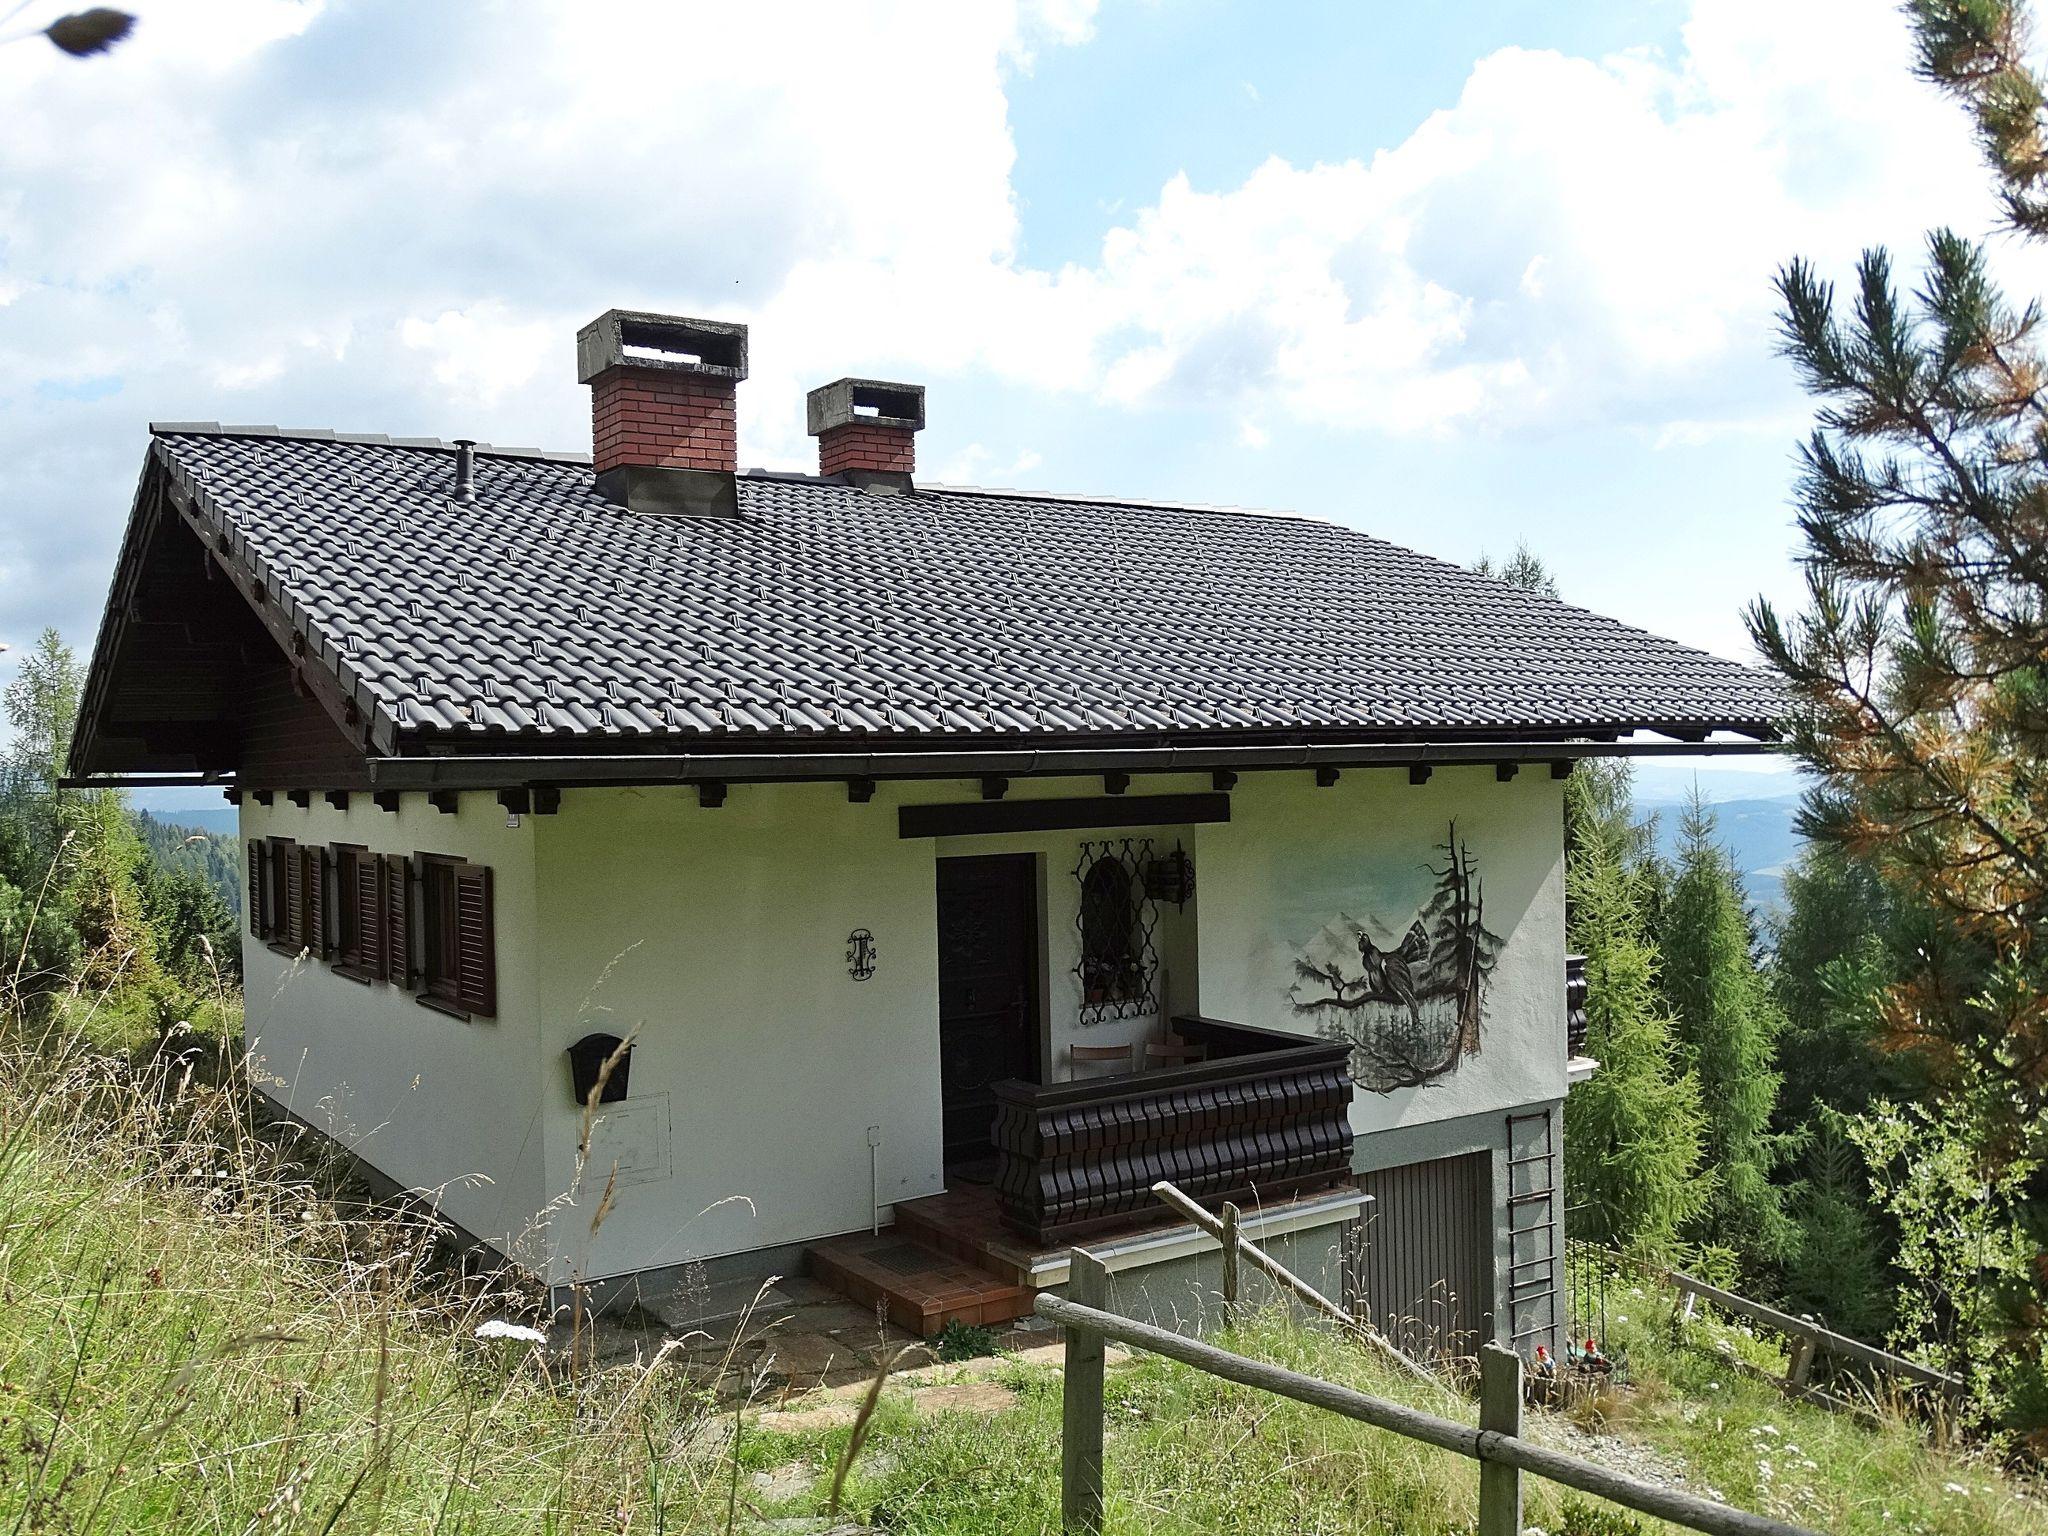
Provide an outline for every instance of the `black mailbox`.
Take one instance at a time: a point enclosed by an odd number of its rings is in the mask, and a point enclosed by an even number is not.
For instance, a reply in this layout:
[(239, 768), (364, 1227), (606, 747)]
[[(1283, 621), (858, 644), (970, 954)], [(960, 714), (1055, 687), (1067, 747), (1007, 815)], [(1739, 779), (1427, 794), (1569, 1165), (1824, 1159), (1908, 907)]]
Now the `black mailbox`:
[[(566, 1048), (571, 1063), (575, 1100), (580, 1105), (588, 1104), (606, 1063), (624, 1043), (620, 1037), (603, 1033), (591, 1033)], [(597, 1098), (600, 1103), (615, 1102), (627, 1098), (632, 1047), (626, 1044)]]

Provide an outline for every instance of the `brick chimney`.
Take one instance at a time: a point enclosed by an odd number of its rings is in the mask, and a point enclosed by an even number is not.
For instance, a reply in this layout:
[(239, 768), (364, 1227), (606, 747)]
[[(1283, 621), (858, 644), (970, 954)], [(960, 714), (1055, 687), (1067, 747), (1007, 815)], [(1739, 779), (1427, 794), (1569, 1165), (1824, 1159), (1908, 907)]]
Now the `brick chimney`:
[(748, 333), (744, 324), (611, 309), (580, 330), (577, 337), (578, 376), (592, 390), (593, 464), (600, 493), (637, 511), (728, 513), (737, 508), (732, 479), (737, 470), (735, 387), (747, 375)]
[(807, 395), (807, 430), (819, 440), (819, 474), (843, 477), (860, 485), (909, 490), (914, 469), (914, 436), (925, 425), (924, 387), (864, 379), (844, 378), (813, 390)]

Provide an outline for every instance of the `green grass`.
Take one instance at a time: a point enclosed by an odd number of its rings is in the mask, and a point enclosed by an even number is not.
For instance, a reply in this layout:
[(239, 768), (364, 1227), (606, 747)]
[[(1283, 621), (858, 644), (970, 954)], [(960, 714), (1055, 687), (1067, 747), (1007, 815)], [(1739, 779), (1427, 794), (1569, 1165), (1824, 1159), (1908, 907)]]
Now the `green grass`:
[[(437, 1265), (437, 1236), (425, 1222), (350, 1204), (344, 1186), (293, 1145), (251, 1135), (234, 1090), (65, 1048), (56, 1057), (0, 1042), (0, 1532), (718, 1531), (739, 1516), (815, 1511), (851, 1431), (742, 1428), (671, 1360), (576, 1374), (532, 1344), (478, 1341), (480, 1320), (514, 1316), (527, 1298), (465, 1284)], [(1469, 1532), (1477, 1470), (1458, 1458), (1143, 1357), (1110, 1373), (1107, 1462), (1113, 1532)], [(1646, 1385), (1609, 1405), (1615, 1432), (1642, 1437), (1734, 1502), (1843, 1532), (2048, 1533), (2041, 1509), (1990, 1468), (1931, 1450), (1918, 1430), (1899, 1423), (1876, 1429), (1787, 1402), (1727, 1368), (1719, 1345), (1768, 1359), (1766, 1346), (1708, 1324), (1694, 1330), (1700, 1348), (1671, 1348), (1655, 1294), (1624, 1300), (1615, 1327)], [(1016, 1408), (995, 1416), (916, 1413), (903, 1386), (887, 1393), (847, 1489), (849, 1512), (900, 1533), (1048, 1532), (1058, 1527), (1058, 1372), (1008, 1361), (986, 1366), (1020, 1394)], [(1328, 1335), (1263, 1317), (1227, 1341), (1241, 1351), (1441, 1411), (1444, 1404)], [(1616, 1536), (1641, 1528), (1603, 1507), (1532, 1482), (1528, 1520), (1554, 1536)], [(766, 1509), (755, 1478), (771, 1471), (801, 1491)]]

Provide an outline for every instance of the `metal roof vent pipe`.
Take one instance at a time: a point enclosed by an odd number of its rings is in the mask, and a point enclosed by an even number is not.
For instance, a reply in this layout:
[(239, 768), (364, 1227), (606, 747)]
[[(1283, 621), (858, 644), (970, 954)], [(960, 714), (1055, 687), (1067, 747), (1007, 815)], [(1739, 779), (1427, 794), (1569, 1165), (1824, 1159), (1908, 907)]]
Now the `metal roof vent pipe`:
[(455, 451), (455, 485), (452, 500), (464, 504), (472, 504), (476, 501), (475, 486), (475, 440), (457, 439), (454, 443)]
[(580, 330), (577, 337), (578, 376), (592, 391), (593, 463), (598, 493), (632, 511), (700, 515), (737, 514), (736, 387), (747, 376), (748, 334), (745, 324), (611, 309)]
[(807, 431), (819, 440), (819, 473), (872, 491), (906, 493), (914, 489), (915, 436), (925, 423), (924, 386), (851, 378), (844, 378), (810, 391), (806, 399)]

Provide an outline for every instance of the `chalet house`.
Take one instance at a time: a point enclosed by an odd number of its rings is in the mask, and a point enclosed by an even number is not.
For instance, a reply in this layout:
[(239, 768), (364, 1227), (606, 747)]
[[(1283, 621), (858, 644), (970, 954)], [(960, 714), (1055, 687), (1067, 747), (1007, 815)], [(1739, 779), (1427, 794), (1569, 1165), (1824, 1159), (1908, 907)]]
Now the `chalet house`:
[(738, 470), (733, 400), (748, 367), (745, 326), (613, 310), (578, 334), (577, 363), (594, 401), (591, 454), (185, 422), (154, 425), (92, 664), (71, 769), (91, 784), (217, 782), (238, 805), (247, 852), (247, 1032), (269, 1097), (490, 1248), (563, 1288), (652, 1289), (697, 1263), (734, 1276), (801, 1263), (916, 1328), (1014, 1315), (1083, 1242), (1139, 1290), (1182, 1291), (1208, 1243), (1148, 1195), (1155, 1179), (1246, 1209), (1248, 1230), (1423, 1344), (1556, 1340), (1561, 1106), (1575, 1070), (1568, 1044), (1562, 790), (1581, 757), (1767, 742), (1781, 701), (1760, 673), (1325, 521), (1223, 509), (927, 485), (913, 477), (923, 389), (849, 377), (809, 394), (817, 474)]

